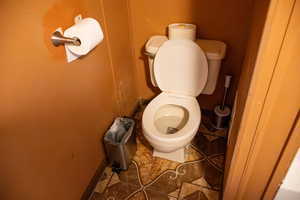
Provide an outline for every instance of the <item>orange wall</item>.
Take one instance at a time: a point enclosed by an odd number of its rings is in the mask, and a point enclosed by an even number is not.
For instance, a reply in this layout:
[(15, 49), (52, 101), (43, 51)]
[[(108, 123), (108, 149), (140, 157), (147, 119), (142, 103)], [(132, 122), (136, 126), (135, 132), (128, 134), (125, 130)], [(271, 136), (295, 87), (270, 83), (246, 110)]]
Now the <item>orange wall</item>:
[[(1, 0), (0, 5), (1, 26), (0, 73), (0, 168), (0, 199), (11, 200), (23, 199), (28, 200), (54, 200), (72, 200), (79, 199), (99, 164), (104, 158), (100, 139), (114, 117), (120, 114), (128, 114), (134, 105), (136, 98), (132, 77), (119, 78), (122, 71), (133, 70), (123, 56), (130, 56), (130, 54), (120, 55), (129, 48), (127, 38), (122, 40), (122, 45), (116, 50), (116, 43), (107, 39), (116, 39), (116, 28), (109, 25), (116, 20), (121, 20), (121, 15), (129, 16), (121, 10), (115, 18), (107, 20), (103, 17), (113, 17), (110, 10), (104, 15), (105, 8), (102, 1), (94, 0), (81, 1), (77, 0), (53, 0), (33, 1)], [(68, 64), (65, 62), (64, 47), (53, 47), (49, 41), (50, 33), (60, 26), (67, 27), (73, 24), (73, 17), (79, 13), (98, 19), (106, 30), (105, 41), (84, 58)], [(127, 95), (120, 95), (119, 89), (127, 88)], [(121, 105), (126, 105), (127, 109), (123, 109)], [(119, 60), (112, 63), (112, 59)]]
[(234, 75), (233, 86), (229, 102), (232, 103), (233, 99), (233, 90), (235, 90), (240, 72), (245, 50), (246, 43), (250, 21), (250, 17), (252, 9), (252, 0), (241, 1), (239, 0), (217, 1), (205, 0), (155, 0), (150, 1), (144, 0), (128, 0), (130, 4), (132, 26), (133, 28), (133, 44), (135, 55), (135, 60), (137, 75), (137, 81), (139, 96), (145, 98), (149, 98), (160, 91), (154, 89), (151, 85), (148, 73), (148, 67), (145, 63), (146, 57), (142, 55), (143, 48), (145, 43), (150, 36), (158, 34), (166, 34), (166, 28), (168, 24), (178, 22), (184, 22), (198, 24), (198, 37), (200, 38), (220, 40), (225, 42), (228, 46), (227, 56), (222, 68), (219, 84), (215, 94), (211, 96), (203, 95), (199, 98), (202, 107), (210, 108), (214, 105), (220, 102), (223, 94), (223, 75), (228, 73)]

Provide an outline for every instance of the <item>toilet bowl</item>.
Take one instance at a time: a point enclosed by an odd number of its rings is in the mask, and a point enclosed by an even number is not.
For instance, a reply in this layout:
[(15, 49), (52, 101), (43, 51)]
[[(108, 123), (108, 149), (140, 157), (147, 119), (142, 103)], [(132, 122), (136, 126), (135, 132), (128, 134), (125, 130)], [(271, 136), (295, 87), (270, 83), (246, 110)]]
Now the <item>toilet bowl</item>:
[(143, 132), (145, 137), (154, 149), (154, 156), (162, 157), (171, 160), (182, 162), (184, 162), (185, 158), (184, 149), (190, 142), (196, 134), (201, 120), (201, 113), (199, 105), (196, 99), (188, 96), (181, 96), (165, 92), (163, 92), (148, 104), (144, 112), (142, 119), (142, 124)]
[(148, 104), (143, 114), (142, 121), (143, 134), (148, 141), (152, 146), (154, 150), (152, 155), (179, 162), (185, 162), (185, 148), (191, 141), (196, 134), (201, 121), (201, 114), (200, 107), (196, 98), (201, 92), (206, 85), (208, 74), (208, 66), (205, 54), (199, 46), (194, 42), (190, 40), (168, 40), (161, 46), (156, 55), (154, 62), (154, 75), (158, 86), (162, 92)]

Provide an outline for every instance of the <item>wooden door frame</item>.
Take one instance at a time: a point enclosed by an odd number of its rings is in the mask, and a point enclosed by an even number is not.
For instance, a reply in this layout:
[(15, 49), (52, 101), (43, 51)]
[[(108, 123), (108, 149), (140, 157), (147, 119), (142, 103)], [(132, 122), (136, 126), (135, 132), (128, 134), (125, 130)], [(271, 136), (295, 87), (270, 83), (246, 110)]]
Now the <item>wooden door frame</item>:
[[(266, 100), (270, 86), (278, 60), (289, 23), (290, 19), (296, 0), (271, 0), (262, 37), (251, 81), (247, 99), (245, 105), (239, 129), (236, 143), (231, 162), (227, 172), (228, 175), (224, 185), (223, 200), (229, 200), (240, 199), (240, 193), (243, 192), (247, 189), (249, 176), (251, 176), (251, 172), (255, 166), (249, 164), (252, 158), (260, 152), (254, 151), (263, 144), (263, 138), (259, 136), (257, 129), (262, 118), (262, 114), (265, 107)], [(260, 182), (256, 187), (265, 189), (266, 185)]]

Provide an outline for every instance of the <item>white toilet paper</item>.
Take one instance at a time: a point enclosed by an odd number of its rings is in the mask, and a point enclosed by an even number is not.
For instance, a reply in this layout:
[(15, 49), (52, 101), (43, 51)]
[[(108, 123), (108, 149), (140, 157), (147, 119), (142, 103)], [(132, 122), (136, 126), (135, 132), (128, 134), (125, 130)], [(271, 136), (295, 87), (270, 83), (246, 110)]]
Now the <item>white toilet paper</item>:
[(168, 35), (170, 40), (175, 39), (187, 39), (195, 41), (196, 39), (196, 25), (192, 24), (180, 23), (175, 23), (177, 24), (172, 24), (168, 25)]
[(67, 61), (70, 62), (78, 58), (83, 55), (85, 55), (91, 51), (94, 48), (102, 41), (104, 37), (102, 29), (98, 21), (92, 18), (86, 18), (81, 20), (77, 23), (66, 30), (65, 29), (64, 36), (67, 37), (72, 37), (70, 38), (76, 37), (80, 40), (81, 44), (80, 46), (75, 46), (71, 44), (66, 44), (65, 46), (67, 57)]

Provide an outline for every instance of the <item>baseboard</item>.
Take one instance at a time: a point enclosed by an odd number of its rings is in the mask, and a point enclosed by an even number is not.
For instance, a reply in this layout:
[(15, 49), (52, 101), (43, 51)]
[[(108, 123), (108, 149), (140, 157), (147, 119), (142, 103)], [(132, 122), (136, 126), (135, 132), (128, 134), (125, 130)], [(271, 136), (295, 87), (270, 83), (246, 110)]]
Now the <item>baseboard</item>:
[(92, 195), (93, 191), (97, 184), (107, 165), (108, 164), (106, 160), (105, 160), (101, 162), (95, 173), (87, 187), (82, 195), (80, 199), (83, 200), (88, 200), (91, 195)]

